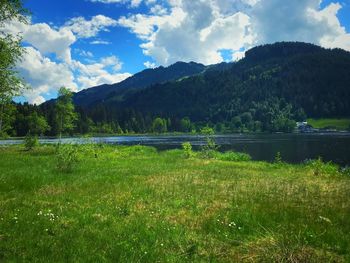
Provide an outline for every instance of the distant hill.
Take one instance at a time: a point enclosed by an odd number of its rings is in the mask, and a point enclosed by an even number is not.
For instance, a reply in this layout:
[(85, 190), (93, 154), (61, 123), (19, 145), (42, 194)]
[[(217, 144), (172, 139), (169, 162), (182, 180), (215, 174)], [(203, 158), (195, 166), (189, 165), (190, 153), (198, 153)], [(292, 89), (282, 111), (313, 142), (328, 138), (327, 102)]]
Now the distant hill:
[(126, 91), (131, 92), (131, 90), (135, 91), (152, 85), (158, 83), (163, 83), (168, 81), (175, 80), (185, 77), (191, 76), (199, 73), (205, 70), (207, 68), (204, 65), (192, 62), (188, 63), (178, 62), (168, 67), (160, 67), (153, 69), (147, 69), (130, 77), (127, 79), (119, 83), (110, 85), (103, 85), (87, 89), (82, 91), (75, 94), (73, 98), (75, 104), (84, 107), (103, 102), (108, 98), (122, 96)]
[(214, 122), (228, 120), (235, 116), (247, 111), (256, 111), (257, 105), (272, 102), (278, 100), (282, 103), (290, 103), (294, 109), (302, 109), (310, 117), (329, 117), (350, 116), (350, 53), (339, 49), (325, 49), (311, 44), (283, 42), (274, 44), (256, 47), (246, 52), (246, 57), (237, 63), (227, 65), (221, 70), (208, 70), (201, 74), (175, 82), (157, 84), (133, 94), (118, 104), (106, 104), (107, 107), (116, 107), (120, 109), (131, 108), (137, 111), (150, 113), (154, 115), (173, 116), (187, 116), (196, 121), (207, 120)]
[[(90, 124), (95, 123), (103, 131), (107, 125), (109, 130), (144, 132), (152, 131), (157, 123), (164, 126), (171, 131), (187, 131), (200, 128), (208, 124), (220, 131), (234, 132), (239, 131), (293, 131), (296, 121), (301, 121), (307, 118), (337, 118), (350, 116), (350, 53), (340, 49), (326, 49), (312, 44), (296, 42), (281, 42), (256, 47), (246, 52), (246, 57), (237, 62), (205, 66), (201, 64), (179, 62), (170, 66), (144, 70), (120, 83), (87, 89), (74, 95), (74, 101), (81, 116), (81, 131), (87, 131)], [(43, 106), (43, 111), (50, 112), (50, 106)], [(153, 122), (159, 116), (162, 120)]]

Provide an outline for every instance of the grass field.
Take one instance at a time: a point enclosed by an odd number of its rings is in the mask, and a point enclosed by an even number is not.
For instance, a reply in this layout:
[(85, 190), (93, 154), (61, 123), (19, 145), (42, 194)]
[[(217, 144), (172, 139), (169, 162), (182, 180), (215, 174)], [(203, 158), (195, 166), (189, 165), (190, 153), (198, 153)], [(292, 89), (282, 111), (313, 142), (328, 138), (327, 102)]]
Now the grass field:
[(350, 119), (345, 118), (341, 119), (327, 119), (323, 118), (325, 119), (307, 119), (308, 124), (309, 124), (315, 128), (319, 128), (334, 127), (338, 130), (348, 130), (350, 127)]
[(80, 161), (72, 168), (72, 172), (64, 172), (57, 169), (57, 158), (54, 146), (42, 146), (30, 152), (18, 147), (0, 148), (0, 262), (304, 262), (350, 262), (350, 176), (337, 171), (337, 167), (317, 162), (306, 165), (273, 164), (249, 161), (223, 161), (193, 157), (186, 160), (181, 150), (160, 152), (148, 147), (79, 146)]

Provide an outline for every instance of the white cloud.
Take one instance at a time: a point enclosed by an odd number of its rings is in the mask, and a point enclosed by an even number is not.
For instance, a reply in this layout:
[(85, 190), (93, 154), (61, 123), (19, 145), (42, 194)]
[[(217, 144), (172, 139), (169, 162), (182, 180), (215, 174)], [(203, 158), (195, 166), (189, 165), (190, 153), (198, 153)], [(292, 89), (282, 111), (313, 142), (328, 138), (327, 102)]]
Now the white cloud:
[(24, 95), (30, 103), (39, 103), (43, 102), (43, 97), (49, 94), (54, 96), (59, 88), (63, 86), (67, 87), (73, 91), (77, 91), (78, 88), (74, 81), (74, 76), (67, 64), (53, 62), (48, 58), (44, 57), (39, 51), (32, 47), (25, 47), (26, 51), (24, 54), (23, 58), (17, 65), (17, 69), (20, 74), (25, 80), (33, 89), (27, 90)]
[(260, 0), (254, 7), (251, 13), (252, 21), (252, 29), (256, 36), (257, 43), (269, 43), (279, 41), (301, 41), (315, 43), (327, 47), (341, 47), (350, 50), (349, 36), (346, 32), (345, 28), (341, 26), (340, 22), (337, 16), (337, 12), (341, 9), (340, 3), (331, 3), (323, 9), (320, 8), (320, 0), (288, 1), (282, 2), (278, 0)]
[(123, 17), (118, 21), (119, 25), (129, 28), (135, 34), (145, 42), (141, 45), (145, 55), (151, 56), (158, 64), (168, 65), (177, 61), (194, 61), (206, 64), (218, 63), (223, 61), (220, 51), (222, 49), (237, 50), (252, 44), (253, 39), (249, 29), (250, 25), (250, 20), (249, 16), (241, 12), (228, 13), (229, 9), (234, 7), (232, 1), (224, 0), (213, 0), (209, 1), (170, 1), (171, 8), (170, 13), (164, 14), (163, 10), (160, 14), (150, 15), (146, 15), (138, 14), (127, 17)]
[(88, 88), (104, 84), (111, 84), (120, 82), (132, 75), (129, 73), (119, 73), (122, 67), (122, 62), (118, 58), (114, 56), (107, 57), (101, 58), (99, 62), (90, 64), (84, 64), (78, 61), (73, 61), (72, 66), (78, 76), (77, 81), (82, 89)]
[(278, 41), (302, 41), (314, 43), (327, 47), (339, 47), (350, 50), (350, 36), (340, 24), (337, 14), (342, 5), (333, 3), (321, 9), (320, 4), (321, 0), (285, 1), (277, 0), (199, 0), (195, 1), (175, 0), (168, 0), (169, 10), (157, 4), (151, 7), (149, 14), (135, 14), (120, 18), (117, 24), (128, 29), (143, 41), (141, 47), (145, 55), (152, 57), (159, 64), (167, 65), (179, 61), (196, 61), (206, 64), (217, 63), (224, 60), (219, 50), (225, 49), (232, 52), (232, 59), (236, 60), (242, 57), (245, 50), (257, 44), (270, 43)]
[(75, 49), (74, 51), (81, 56), (87, 58), (93, 58), (94, 56), (92, 52), (84, 50), (79, 49)]
[(95, 36), (101, 31), (108, 31), (108, 27), (112, 27), (117, 25), (117, 21), (113, 19), (103, 15), (98, 15), (93, 17), (92, 16), (91, 20), (86, 20), (85, 18), (81, 17), (77, 17), (73, 18), (65, 23), (64, 27), (61, 28), (65, 29), (69, 29), (70, 30), (80, 38), (90, 38)]
[(156, 64), (149, 61), (146, 61), (144, 64), (145, 67), (148, 68), (155, 68), (156, 66)]
[[(137, 8), (141, 4), (143, 0), (89, 0), (92, 2), (97, 2), (107, 4), (123, 3), (123, 4), (127, 3), (131, 8)], [(146, 0), (146, 3), (150, 3), (155, 2), (155, 0)]]
[(46, 54), (55, 54), (57, 58), (63, 60), (67, 62), (71, 62), (71, 52), (70, 47), (76, 40), (76, 38), (71, 31), (64, 28), (58, 30), (52, 29), (49, 25), (45, 23), (31, 24), (25, 24), (18, 22), (13, 22), (6, 25), (6, 31), (15, 35), (20, 34), (22, 37), (24, 42), (26, 42), (38, 49), (41, 53)]
[(112, 42), (101, 40), (93, 40), (95, 41), (91, 41), (90, 44), (93, 45), (110, 45), (111, 43)]
[(17, 68), (18, 71), (32, 89), (26, 90), (23, 96), (31, 103), (40, 104), (48, 97), (55, 97), (59, 88), (64, 86), (73, 91), (77, 91), (99, 85), (117, 83), (131, 76), (131, 73), (119, 73), (122, 67), (122, 63), (116, 56), (104, 57), (98, 63), (85, 64), (79, 61), (72, 60), (70, 64), (64, 63), (57, 63), (42, 55), (39, 51), (32, 47), (26, 47), (26, 51), (22, 61), (18, 63)]

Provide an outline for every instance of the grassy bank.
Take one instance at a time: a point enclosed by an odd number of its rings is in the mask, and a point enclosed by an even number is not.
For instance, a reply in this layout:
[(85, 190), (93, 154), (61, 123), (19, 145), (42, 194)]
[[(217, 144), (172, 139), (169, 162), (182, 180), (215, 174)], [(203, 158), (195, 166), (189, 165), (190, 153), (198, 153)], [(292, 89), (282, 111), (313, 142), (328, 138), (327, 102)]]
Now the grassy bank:
[(57, 158), (54, 146), (43, 146), (28, 152), (19, 147), (0, 148), (0, 262), (32, 261), (44, 262), (231, 262), (350, 262), (350, 177), (337, 171), (337, 167), (316, 162), (306, 165), (271, 164), (262, 162), (234, 161), (230, 156), (216, 157), (223, 160), (203, 159), (197, 157), (185, 158), (182, 150), (160, 152), (148, 147), (78, 146), (80, 159), (69, 172), (57, 169)]
[(308, 124), (309, 124), (315, 128), (321, 129), (323, 128), (327, 128), (329, 127), (334, 128), (338, 130), (348, 130), (350, 127), (350, 119), (346, 118), (340, 119), (328, 119), (325, 118), (321, 119), (309, 119), (307, 120)]

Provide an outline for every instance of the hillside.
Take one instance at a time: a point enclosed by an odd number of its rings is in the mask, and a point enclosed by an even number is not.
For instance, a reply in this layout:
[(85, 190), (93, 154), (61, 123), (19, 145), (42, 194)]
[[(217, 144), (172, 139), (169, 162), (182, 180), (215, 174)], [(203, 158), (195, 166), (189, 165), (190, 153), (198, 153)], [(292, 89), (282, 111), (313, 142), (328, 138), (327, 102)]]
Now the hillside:
[(129, 107), (144, 112), (169, 115), (186, 116), (198, 121), (208, 119), (214, 121), (229, 120), (236, 115), (257, 107), (253, 105), (279, 99), (291, 104), (295, 109), (302, 108), (309, 117), (319, 117), (350, 116), (350, 53), (342, 50), (328, 50), (308, 44), (296, 43), (281, 43), (254, 48), (246, 53), (246, 58), (231, 66), (228, 70), (222, 71), (209, 72), (180, 81), (154, 86), (130, 96), (120, 107), (124, 108)]
[(136, 90), (144, 88), (152, 85), (158, 83), (163, 83), (168, 81), (175, 80), (185, 77), (190, 76), (197, 74), (201, 72), (206, 68), (204, 65), (192, 62), (190, 63), (178, 62), (168, 67), (160, 67), (153, 69), (147, 69), (130, 77), (127, 79), (119, 83), (110, 85), (103, 85), (87, 89), (82, 91), (75, 94), (73, 98), (75, 104), (81, 106), (89, 106), (97, 103), (102, 102), (109, 97), (114, 96), (114, 97), (121, 96), (125, 91)]
[[(102, 86), (85, 90), (74, 95), (74, 100), (80, 115), (77, 131), (83, 133), (94, 131), (105, 133), (118, 132), (135, 132), (139, 133), (152, 132), (200, 130), (203, 126), (209, 125), (215, 128), (217, 132), (242, 132), (247, 131), (290, 132), (294, 130), (296, 121), (303, 121), (307, 118), (348, 118), (350, 114), (350, 53), (340, 49), (325, 49), (312, 44), (293, 42), (283, 42), (255, 47), (247, 51), (245, 58), (237, 62), (205, 66), (200, 64), (179, 62), (169, 67), (145, 70), (118, 84)], [(51, 127), (55, 126), (53, 119), (53, 105), (44, 104), (41, 108)], [(51, 128), (51, 134), (55, 134), (55, 128)]]

